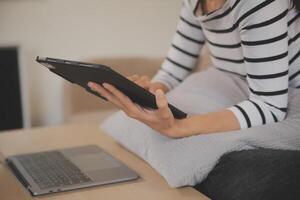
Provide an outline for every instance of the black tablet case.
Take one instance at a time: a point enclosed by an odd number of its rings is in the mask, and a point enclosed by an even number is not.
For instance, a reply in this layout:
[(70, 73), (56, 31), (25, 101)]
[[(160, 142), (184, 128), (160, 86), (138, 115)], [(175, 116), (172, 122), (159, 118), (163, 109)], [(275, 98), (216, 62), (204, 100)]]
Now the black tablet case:
[[(146, 108), (157, 109), (155, 98), (153, 94), (129, 80), (109, 67), (103, 65), (97, 64), (86, 63), (74, 61), (52, 58), (45, 58), (37, 57), (36, 61), (45, 66), (52, 72), (58, 75), (71, 82), (79, 85), (84, 88), (89, 92), (105, 100), (106, 99), (90, 89), (86, 84), (90, 81), (100, 84), (107, 83), (114, 85), (118, 89), (126, 95), (134, 102)], [(169, 107), (175, 118), (179, 119), (186, 118), (186, 114), (170, 104), (169, 103)]]

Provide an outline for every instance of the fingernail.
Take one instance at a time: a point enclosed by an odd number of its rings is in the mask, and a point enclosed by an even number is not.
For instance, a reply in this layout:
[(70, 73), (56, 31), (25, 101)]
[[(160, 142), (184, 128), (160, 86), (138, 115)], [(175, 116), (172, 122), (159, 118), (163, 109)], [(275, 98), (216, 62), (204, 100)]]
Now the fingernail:
[(159, 96), (163, 96), (164, 93), (163, 92), (161, 89), (157, 89), (156, 92), (157, 95)]
[(107, 89), (108, 85), (107, 83), (103, 83), (102, 85), (105, 89), (106, 87)]
[(92, 82), (88, 82), (88, 86), (91, 87), (95, 86), (94, 85)]

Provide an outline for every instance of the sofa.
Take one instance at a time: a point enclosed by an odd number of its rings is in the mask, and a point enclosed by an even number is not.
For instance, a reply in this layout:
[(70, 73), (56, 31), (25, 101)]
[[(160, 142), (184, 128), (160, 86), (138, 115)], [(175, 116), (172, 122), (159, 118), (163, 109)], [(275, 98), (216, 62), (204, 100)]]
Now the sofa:
[[(300, 151), (290, 151), (266, 149), (257, 149), (230, 153), (222, 156), (219, 162), (204, 181), (193, 187), (200, 192), (215, 200), (233, 200), (237, 199), (250, 200), (256, 199), (269, 200), (281, 199), (292, 200), (300, 199), (300, 164)], [(114, 106), (88, 93), (81, 88), (65, 82), (64, 90), (65, 92), (65, 121), (68, 123), (101, 123), (104, 119), (117, 110)], [(144, 75), (151, 77), (156, 73), (164, 59), (162, 58), (134, 57), (112, 57), (110, 58), (100, 58), (88, 59), (87, 62), (99, 63), (110, 66), (117, 71), (126, 76), (135, 74)], [(198, 65), (195, 70), (204, 70), (210, 65), (210, 61), (206, 47), (199, 60)]]

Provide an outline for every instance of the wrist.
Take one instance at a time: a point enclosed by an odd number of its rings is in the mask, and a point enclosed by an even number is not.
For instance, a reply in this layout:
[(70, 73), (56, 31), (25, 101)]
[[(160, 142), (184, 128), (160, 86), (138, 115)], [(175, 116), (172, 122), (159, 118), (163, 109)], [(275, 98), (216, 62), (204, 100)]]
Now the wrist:
[(180, 138), (190, 136), (191, 134), (189, 133), (188, 124), (186, 120), (187, 119), (175, 119), (173, 126), (166, 132), (168, 132), (168, 136), (171, 137), (176, 138)]
[(180, 137), (186, 137), (196, 135), (203, 133), (203, 128), (202, 124), (201, 115), (193, 115), (195, 116), (190, 116), (184, 119), (178, 120), (176, 122), (176, 129), (175, 133)]

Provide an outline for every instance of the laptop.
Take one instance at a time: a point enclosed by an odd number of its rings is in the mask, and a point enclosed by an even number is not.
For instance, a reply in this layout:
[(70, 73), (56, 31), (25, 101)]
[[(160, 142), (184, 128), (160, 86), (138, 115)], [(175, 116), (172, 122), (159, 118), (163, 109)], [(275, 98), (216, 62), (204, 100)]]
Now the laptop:
[(6, 161), (9, 167), (15, 175), (28, 191), (34, 196), (42, 195), (59, 192), (108, 184), (139, 179), (139, 175), (129, 168), (95, 145), (88, 145), (90, 146), (85, 146), (49, 151), (34, 153), (12, 156), (7, 158)]

